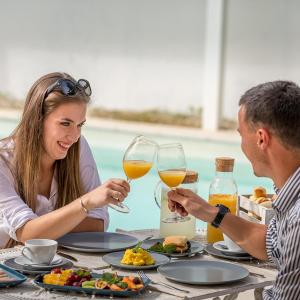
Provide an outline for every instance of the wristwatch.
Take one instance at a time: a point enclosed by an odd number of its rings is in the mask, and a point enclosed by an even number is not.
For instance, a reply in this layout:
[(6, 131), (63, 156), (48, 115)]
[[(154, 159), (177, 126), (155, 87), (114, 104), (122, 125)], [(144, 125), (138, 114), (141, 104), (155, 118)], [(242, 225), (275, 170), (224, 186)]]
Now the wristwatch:
[(211, 225), (216, 228), (218, 228), (220, 225), (225, 215), (230, 212), (230, 209), (227, 207), (221, 204), (218, 204), (215, 206), (219, 208), (219, 210), (215, 218), (212, 222)]

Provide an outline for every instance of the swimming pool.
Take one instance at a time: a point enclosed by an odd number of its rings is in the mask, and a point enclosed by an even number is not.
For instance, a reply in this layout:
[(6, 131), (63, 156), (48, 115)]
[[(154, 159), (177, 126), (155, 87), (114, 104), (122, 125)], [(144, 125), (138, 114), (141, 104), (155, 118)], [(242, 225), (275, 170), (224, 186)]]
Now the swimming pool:
[[(263, 178), (258, 178), (253, 175), (251, 166), (240, 149), (239, 143), (202, 140), (183, 137), (179, 137), (163, 136), (147, 134), (148, 137), (155, 139), (158, 143), (179, 142), (183, 144), (187, 160), (188, 168), (199, 172), (199, 176), (198, 193), (207, 199), (209, 186), (210, 182), (214, 176), (215, 171), (214, 160), (215, 156), (231, 156), (235, 158), (234, 176), (237, 182), (239, 193), (251, 193), (254, 186), (259, 185), (265, 186), (269, 192), (273, 191), (272, 183), (269, 179)], [(150, 228), (159, 228), (159, 210), (154, 202), (153, 193), (154, 189), (159, 178), (154, 167), (152, 170), (145, 176), (137, 180), (131, 181), (131, 191), (128, 197), (125, 201), (132, 211), (128, 214), (122, 214), (110, 209), (110, 221), (109, 231), (113, 231), (117, 228), (127, 229), (128, 230)], [(85, 126), (83, 129), (83, 134), (89, 142), (97, 164), (101, 180), (104, 181), (110, 178), (125, 178), (122, 168), (122, 160), (124, 151), (134, 137), (138, 134), (138, 128), (136, 132), (129, 132), (117, 130), (111, 130)], [(18, 120), (8, 119), (1, 117), (0, 122), (0, 138), (7, 136), (16, 126)], [(204, 228), (206, 225), (198, 220), (197, 227)]]

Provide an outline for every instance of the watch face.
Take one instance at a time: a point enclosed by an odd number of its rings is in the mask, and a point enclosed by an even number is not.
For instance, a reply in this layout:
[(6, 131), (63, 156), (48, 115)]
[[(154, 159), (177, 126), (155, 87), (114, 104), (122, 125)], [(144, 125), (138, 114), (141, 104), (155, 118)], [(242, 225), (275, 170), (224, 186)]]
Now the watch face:
[(226, 206), (222, 204), (218, 204), (215, 206), (221, 208), (219, 209), (225, 212), (230, 212), (230, 209)]

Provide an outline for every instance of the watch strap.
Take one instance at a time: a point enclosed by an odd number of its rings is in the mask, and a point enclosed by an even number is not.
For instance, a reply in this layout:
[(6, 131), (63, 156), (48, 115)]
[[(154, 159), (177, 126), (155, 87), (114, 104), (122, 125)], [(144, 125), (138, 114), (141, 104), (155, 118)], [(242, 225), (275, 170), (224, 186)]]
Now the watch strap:
[(221, 204), (218, 204), (215, 206), (219, 208), (219, 210), (215, 218), (212, 222), (211, 225), (216, 228), (218, 228), (220, 225), (223, 219), (228, 212), (230, 212), (230, 209), (227, 207)]

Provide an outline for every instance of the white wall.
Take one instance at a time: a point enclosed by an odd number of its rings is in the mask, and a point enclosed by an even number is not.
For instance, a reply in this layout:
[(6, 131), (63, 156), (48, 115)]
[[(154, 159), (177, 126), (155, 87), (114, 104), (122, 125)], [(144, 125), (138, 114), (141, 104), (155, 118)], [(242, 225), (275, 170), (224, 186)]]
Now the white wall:
[[(77, 77), (83, 77), (90, 80), (93, 88), (95, 103), (110, 108), (138, 109), (153, 108), (169, 109), (179, 111), (185, 110), (192, 106), (198, 107), (202, 105), (203, 69), (205, 17), (206, 0), (25, 0), (0, 0), (0, 90), (18, 98), (23, 98), (33, 81), (45, 73), (58, 70), (66, 71)], [(239, 97), (247, 89), (261, 82), (278, 79), (289, 79), (300, 83), (300, 0), (224, 0), (227, 4), (225, 13), (222, 98), (223, 102), (223, 115), (230, 118), (235, 118)]]
[(227, 8), (226, 21), (224, 64), (225, 67), (223, 88), (224, 114), (231, 117), (237, 111), (238, 107), (237, 103), (241, 94), (251, 87), (263, 82), (282, 79), (285, 80), (291, 80), (300, 83), (300, 1), (296, 0), (229, 0)]
[(1, 54), (0, 61), (1, 73), (0, 90), (22, 99), (33, 81), (45, 73), (58, 70), (66, 71), (77, 77), (87, 78), (91, 82), (96, 104), (111, 108), (120, 108), (141, 109), (157, 107), (176, 110), (187, 109), (191, 104), (200, 107), (202, 68), (205, 1), (191, 0), (109, 0), (105, 1), (93, 0), (53, 0), (49, 1), (31, 0), (23, 1), (9, 0), (0, 0), (0, 16)]

